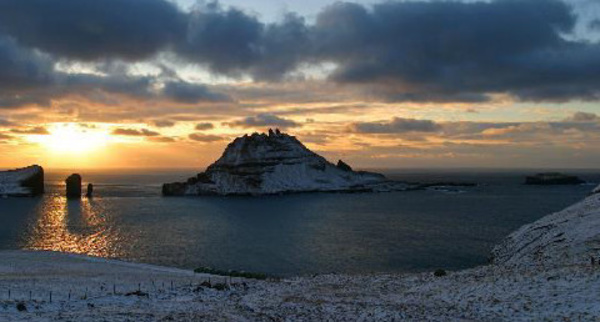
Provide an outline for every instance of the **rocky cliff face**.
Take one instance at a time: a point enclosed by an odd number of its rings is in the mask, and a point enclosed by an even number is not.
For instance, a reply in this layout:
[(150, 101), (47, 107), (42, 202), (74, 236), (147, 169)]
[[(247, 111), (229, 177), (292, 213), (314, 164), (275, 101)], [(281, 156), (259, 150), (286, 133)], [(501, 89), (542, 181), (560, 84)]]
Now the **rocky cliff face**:
[[(548, 267), (588, 264), (594, 259), (596, 265), (600, 265), (599, 261), (600, 255), (600, 193), (594, 193), (582, 201), (559, 212), (546, 216), (535, 222), (524, 226), (514, 232), (492, 250), (493, 263), (511, 267), (518, 267), (539, 266)], [(593, 191), (600, 192), (600, 186)]]
[(37, 165), (33, 165), (28, 167), (5, 171), (0, 172), (0, 196), (34, 196), (44, 193), (44, 171), (42, 167)]
[(203, 172), (183, 183), (172, 183), (163, 185), (163, 194), (168, 196), (175, 195), (240, 195), (249, 194), (254, 195), (290, 192), (321, 191), (356, 191), (373, 189), (373, 185), (381, 184), (386, 181), (384, 175), (367, 172), (354, 171), (345, 163), (339, 162), (338, 167), (307, 148), (294, 137), (275, 130), (265, 134), (256, 133), (237, 138), (227, 146), (222, 156)]

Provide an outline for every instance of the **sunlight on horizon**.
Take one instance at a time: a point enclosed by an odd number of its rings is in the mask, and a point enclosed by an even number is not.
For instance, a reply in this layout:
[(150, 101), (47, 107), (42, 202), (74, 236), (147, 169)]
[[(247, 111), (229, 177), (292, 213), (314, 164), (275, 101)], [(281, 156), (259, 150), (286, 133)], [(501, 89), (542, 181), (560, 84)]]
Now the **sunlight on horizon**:
[(84, 128), (75, 123), (53, 124), (48, 130), (51, 133), (47, 135), (30, 135), (28, 138), (29, 141), (40, 144), (50, 152), (55, 153), (70, 154), (74, 155), (96, 151), (105, 147), (111, 139), (109, 133), (104, 130), (98, 129), (92, 129)]

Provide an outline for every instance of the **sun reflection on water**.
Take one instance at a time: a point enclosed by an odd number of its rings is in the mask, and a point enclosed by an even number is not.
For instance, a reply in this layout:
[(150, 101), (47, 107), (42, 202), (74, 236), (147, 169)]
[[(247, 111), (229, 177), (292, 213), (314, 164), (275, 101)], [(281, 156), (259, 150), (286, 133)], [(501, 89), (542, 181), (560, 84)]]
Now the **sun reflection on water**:
[(84, 254), (102, 257), (119, 257), (120, 253), (118, 245), (118, 232), (108, 224), (105, 214), (101, 206), (92, 199), (70, 200), (60, 196), (52, 196), (44, 200), (37, 211), (38, 217), (32, 226), (25, 242), (25, 248), (35, 250), (46, 250)]

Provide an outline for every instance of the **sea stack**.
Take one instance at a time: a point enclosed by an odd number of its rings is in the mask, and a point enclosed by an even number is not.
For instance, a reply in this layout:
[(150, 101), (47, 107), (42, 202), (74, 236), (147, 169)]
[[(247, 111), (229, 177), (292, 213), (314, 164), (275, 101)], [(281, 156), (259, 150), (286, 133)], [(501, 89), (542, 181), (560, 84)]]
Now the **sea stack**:
[(93, 190), (94, 188), (92, 183), (89, 183), (87, 187), (86, 197), (88, 198), (92, 198), (93, 196)]
[[(341, 192), (374, 191), (379, 191), (382, 186), (390, 182), (381, 174), (362, 171), (355, 171), (342, 161), (337, 166), (304, 146), (296, 137), (283, 133), (276, 129), (261, 134), (256, 133), (239, 137), (229, 144), (220, 158), (208, 167), (206, 171), (191, 178), (185, 182), (164, 184), (162, 191), (164, 196), (197, 195), (260, 195), (299, 192), (337, 191)], [(403, 185), (396, 185), (395, 189), (406, 187)]]
[(68, 199), (79, 199), (81, 198), (82, 190), (81, 184), (82, 180), (81, 176), (78, 174), (72, 174), (65, 180), (66, 186), (66, 195)]
[(15, 197), (21, 197), (36, 196), (44, 193), (44, 171), (42, 167), (38, 165), (33, 165), (23, 168), (19, 168), (14, 170), (4, 171), (0, 171), (0, 196)]

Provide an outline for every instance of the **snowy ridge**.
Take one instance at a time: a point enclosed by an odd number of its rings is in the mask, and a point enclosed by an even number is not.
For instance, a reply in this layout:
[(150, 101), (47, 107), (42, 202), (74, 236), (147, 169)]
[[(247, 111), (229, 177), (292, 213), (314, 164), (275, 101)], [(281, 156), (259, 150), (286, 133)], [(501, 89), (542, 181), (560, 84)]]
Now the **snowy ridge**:
[(40, 194), (44, 192), (44, 175), (43, 168), (37, 165), (33, 165), (23, 168), (0, 172), (0, 196), (31, 196)]
[[(533, 266), (552, 267), (587, 264), (591, 263), (593, 257), (597, 263), (600, 256), (600, 194), (594, 193), (582, 201), (559, 212), (544, 217), (533, 223), (524, 226), (514, 232), (492, 250), (492, 258), (494, 263), (511, 267), (529, 267)], [(598, 192), (600, 188), (596, 188), (593, 192)]]
[[(241, 195), (248, 194), (255, 195), (291, 192), (326, 191), (356, 191), (393, 189), (383, 175), (369, 172), (355, 171), (341, 161), (338, 166), (331, 163), (321, 156), (311, 151), (293, 136), (270, 130), (268, 135), (256, 133), (237, 138), (227, 146), (222, 156), (202, 173), (184, 183), (172, 183), (163, 185), (163, 194), (168, 195)], [(405, 186), (398, 184), (393, 187), (400, 189)]]

